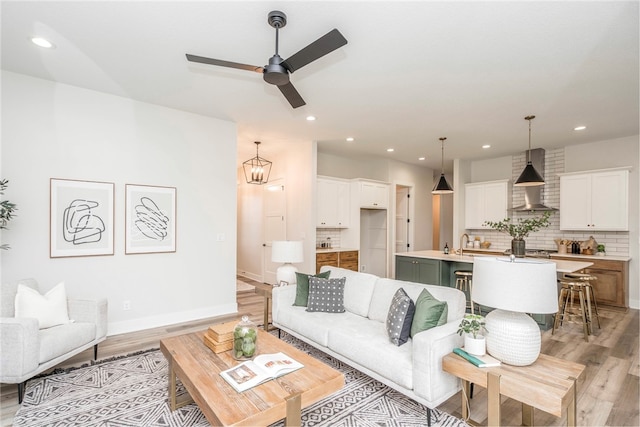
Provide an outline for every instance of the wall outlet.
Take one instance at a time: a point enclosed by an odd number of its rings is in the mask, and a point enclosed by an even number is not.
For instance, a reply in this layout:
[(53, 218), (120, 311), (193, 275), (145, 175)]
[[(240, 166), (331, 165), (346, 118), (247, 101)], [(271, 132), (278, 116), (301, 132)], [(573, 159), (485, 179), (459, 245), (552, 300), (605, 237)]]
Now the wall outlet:
[(126, 300), (124, 301), (123, 302), (123, 310), (126, 311), (131, 310), (131, 302), (130, 300)]

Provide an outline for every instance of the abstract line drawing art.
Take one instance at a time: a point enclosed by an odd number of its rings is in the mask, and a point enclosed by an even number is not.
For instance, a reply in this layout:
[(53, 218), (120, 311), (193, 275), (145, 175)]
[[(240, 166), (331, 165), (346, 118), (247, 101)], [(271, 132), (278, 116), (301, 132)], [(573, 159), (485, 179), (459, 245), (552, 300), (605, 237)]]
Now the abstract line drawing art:
[(107, 182), (72, 180), (50, 178), (50, 258), (81, 256), (114, 255), (114, 184)]
[(63, 219), (63, 236), (66, 241), (76, 245), (98, 242), (101, 240), (106, 229), (104, 222), (95, 212), (99, 206), (99, 202), (88, 200), (76, 199), (64, 210)]
[(170, 187), (127, 184), (125, 194), (126, 201), (125, 218), (125, 254), (135, 254), (171, 252), (176, 252), (176, 187)]

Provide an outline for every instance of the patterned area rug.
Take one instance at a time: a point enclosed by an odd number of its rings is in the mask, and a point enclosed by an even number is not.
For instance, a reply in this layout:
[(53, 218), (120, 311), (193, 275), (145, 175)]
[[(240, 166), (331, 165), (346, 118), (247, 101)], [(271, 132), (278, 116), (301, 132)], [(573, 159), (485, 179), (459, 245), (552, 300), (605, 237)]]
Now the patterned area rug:
[[(63, 373), (56, 373), (29, 381), (23, 402), (14, 419), (14, 426), (36, 427), (107, 426), (137, 427), (142, 426), (209, 426), (208, 422), (195, 403), (171, 412), (167, 403), (167, 361), (158, 349), (110, 361), (98, 362), (94, 365), (70, 370)], [(344, 373), (346, 386), (339, 392), (303, 410), (302, 420), (303, 426), (326, 427), (427, 426), (426, 408), (392, 389), (287, 334), (283, 334), (284, 340)], [(452, 416), (437, 410), (432, 410), (431, 425), (441, 427), (467, 427), (466, 423)], [(285, 424), (281, 420), (272, 427), (280, 427)]]

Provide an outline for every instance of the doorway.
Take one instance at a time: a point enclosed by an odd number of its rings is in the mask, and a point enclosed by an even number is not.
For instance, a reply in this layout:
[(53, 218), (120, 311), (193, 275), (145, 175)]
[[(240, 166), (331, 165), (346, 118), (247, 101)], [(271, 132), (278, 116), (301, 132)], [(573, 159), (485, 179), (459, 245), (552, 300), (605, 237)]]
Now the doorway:
[(263, 272), (262, 276), (265, 283), (276, 284), (276, 271), (280, 264), (271, 261), (272, 247), (272, 241), (286, 240), (286, 205), (285, 186), (284, 179), (277, 179), (264, 186), (263, 191), (263, 209), (264, 215), (263, 219), (264, 229), (263, 254)]
[(411, 226), (411, 207), (410, 205), (411, 197), (410, 193), (411, 187), (399, 185), (396, 185), (395, 233), (395, 251), (398, 253), (411, 251), (410, 224)]

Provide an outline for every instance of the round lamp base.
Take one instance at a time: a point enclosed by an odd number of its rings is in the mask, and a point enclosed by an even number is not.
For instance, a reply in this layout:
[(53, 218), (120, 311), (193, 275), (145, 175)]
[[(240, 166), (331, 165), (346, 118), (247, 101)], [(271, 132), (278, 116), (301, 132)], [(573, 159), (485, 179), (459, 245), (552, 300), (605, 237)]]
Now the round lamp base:
[(506, 364), (517, 366), (526, 366), (534, 363), (540, 354), (541, 342), (541, 333), (538, 325), (528, 314), (497, 309), (488, 314), (485, 320), (487, 353)]
[(296, 276), (297, 268), (289, 263), (287, 263), (277, 268), (276, 275), (277, 284), (279, 284), (283, 281), (287, 282), (290, 285), (296, 284), (297, 282)]

